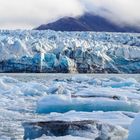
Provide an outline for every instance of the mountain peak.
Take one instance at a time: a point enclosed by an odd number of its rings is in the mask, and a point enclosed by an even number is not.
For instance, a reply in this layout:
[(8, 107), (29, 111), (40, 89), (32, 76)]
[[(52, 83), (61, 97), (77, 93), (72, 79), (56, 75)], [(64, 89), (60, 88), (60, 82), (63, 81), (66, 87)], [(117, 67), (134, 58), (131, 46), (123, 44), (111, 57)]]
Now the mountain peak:
[(138, 28), (129, 26), (121, 27), (111, 22), (105, 18), (103, 17), (88, 13), (85, 13), (85, 14), (79, 17), (74, 18), (72, 17), (67, 17), (61, 18), (54, 22), (48, 24), (44, 24), (34, 29), (39, 30), (46, 30), (48, 29), (58, 31), (89, 31), (106, 32), (140, 32), (140, 28), (139, 30)]

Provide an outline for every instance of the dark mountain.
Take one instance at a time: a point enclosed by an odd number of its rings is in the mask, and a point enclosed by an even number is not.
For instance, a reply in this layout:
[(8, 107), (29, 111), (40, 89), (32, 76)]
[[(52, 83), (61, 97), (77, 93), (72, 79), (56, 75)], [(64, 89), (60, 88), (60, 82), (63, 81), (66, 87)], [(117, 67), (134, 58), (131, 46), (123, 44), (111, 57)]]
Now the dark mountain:
[(49, 29), (57, 31), (98, 31), (115, 32), (140, 32), (140, 30), (139, 28), (126, 26), (127, 27), (121, 27), (113, 23), (102, 17), (93, 15), (93, 14), (86, 13), (86, 14), (80, 17), (76, 18), (68, 17), (62, 18), (54, 22), (47, 24), (42, 25), (36, 28), (38, 30), (45, 30)]

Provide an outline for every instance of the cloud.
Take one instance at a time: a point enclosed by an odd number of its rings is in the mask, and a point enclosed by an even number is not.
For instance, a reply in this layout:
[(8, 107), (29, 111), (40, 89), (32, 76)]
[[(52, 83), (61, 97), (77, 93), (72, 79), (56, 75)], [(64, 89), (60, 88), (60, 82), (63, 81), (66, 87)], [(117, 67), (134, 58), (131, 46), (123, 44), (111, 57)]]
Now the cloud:
[(140, 26), (140, 0), (0, 0), (0, 28), (11, 29), (23, 28), (31, 29), (41, 24), (50, 22), (55, 20), (61, 17), (67, 16), (71, 16), (73, 17), (81, 15), (85, 12), (90, 12), (101, 16), (106, 18), (110, 20), (110, 21), (122, 26), (127, 25)]
[(58, 18), (66, 16), (75, 16), (82, 15), (84, 11), (82, 6), (79, 0), (0, 0), (0, 28), (7, 28), (11, 29), (20, 28), (32, 28), (44, 23), (46, 23), (50, 21), (55, 20)]
[(86, 0), (82, 0), (82, 2), (85, 6), (85, 10), (101, 16), (106, 18), (115, 23), (121, 26), (128, 25), (136, 26), (140, 26), (140, 0)]

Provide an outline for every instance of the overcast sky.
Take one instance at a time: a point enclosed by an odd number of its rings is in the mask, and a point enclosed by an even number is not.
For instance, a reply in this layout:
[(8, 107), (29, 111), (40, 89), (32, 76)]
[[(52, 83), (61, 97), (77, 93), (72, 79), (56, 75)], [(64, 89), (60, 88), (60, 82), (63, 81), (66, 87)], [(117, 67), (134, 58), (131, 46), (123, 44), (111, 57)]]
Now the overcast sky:
[(57, 20), (61, 17), (68, 16), (73, 16), (73, 17), (82, 15), (85, 12), (90, 12), (104, 17), (110, 20), (110, 21), (120, 25), (121, 26), (127, 25), (140, 26), (140, 0), (0, 0), (0, 28), (3, 29), (31, 29), (40, 25), (46, 23)]

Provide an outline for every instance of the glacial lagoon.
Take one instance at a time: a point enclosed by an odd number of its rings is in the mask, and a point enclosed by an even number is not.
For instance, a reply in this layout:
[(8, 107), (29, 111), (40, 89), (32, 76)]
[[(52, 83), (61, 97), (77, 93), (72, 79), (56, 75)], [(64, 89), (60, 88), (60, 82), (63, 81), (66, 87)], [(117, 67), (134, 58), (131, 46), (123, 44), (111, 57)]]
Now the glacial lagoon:
[[(37, 139), (61, 140), (65, 139), (72, 140), (89, 140), (95, 138), (105, 139), (110, 138), (112, 139), (117, 138), (120, 140), (127, 138), (129, 134), (129, 128), (134, 118), (140, 110), (140, 75), (136, 74), (117, 74), (55, 74), (29, 74), (25, 73), (21, 74), (17, 73), (13, 74), (6, 74), (0, 73), (0, 78), (0, 139), (5, 140), (17, 140), (28, 139), (32, 138), (31, 134), (35, 134), (33, 138), (39, 140)], [(66, 132), (61, 136), (57, 136), (57, 130), (51, 129), (56, 122), (60, 128), (63, 126), (67, 126)], [(52, 122), (52, 125), (48, 125), (51, 127), (45, 128), (44, 123), (49, 123)], [(42, 127), (41, 130), (46, 129), (52, 132), (45, 134), (47, 132), (40, 131), (40, 127)], [(85, 128), (84, 130), (81, 128)]]

